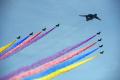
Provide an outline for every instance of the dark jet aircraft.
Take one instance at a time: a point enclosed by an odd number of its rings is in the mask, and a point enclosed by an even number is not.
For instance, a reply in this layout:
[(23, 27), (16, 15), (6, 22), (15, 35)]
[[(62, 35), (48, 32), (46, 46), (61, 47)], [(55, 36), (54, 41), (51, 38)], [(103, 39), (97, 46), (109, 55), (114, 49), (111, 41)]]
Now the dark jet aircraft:
[(60, 25), (61, 24), (57, 24), (56, 27), (59, 27)]
[(90, 14), (86, 15), (80, 15), (78, 16), (86, 17), (86, 21), (93, 20), (93, 19), (102, 20), (96, 15), (98, 14)]
[(46, 28), (43, 28), (42, 31), (46, 31)]
[(18, 36), (17, 39), (20, 39), (21, 37), (22, 36)]
[(33, 35), (33, 32), (32, 32), (28, 35)]
[(98, 40), (98, 41), (102, 41), (102, 38), (101, 38), (99, 39)]
[(103, 47), (103, 45), (98, 46), (101, 47)]
[(97, 35), (100, 35), (101, 33), (102, 32), (98, 32)]
[(102, 54), (105, 52), (103, 51), (101, 52), (99, 53)]

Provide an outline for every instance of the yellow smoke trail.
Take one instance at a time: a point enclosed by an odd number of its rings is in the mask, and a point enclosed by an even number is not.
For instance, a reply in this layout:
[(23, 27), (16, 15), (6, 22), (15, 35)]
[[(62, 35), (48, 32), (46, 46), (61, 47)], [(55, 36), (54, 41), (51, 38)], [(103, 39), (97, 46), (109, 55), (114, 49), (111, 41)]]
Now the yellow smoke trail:
[(4, 51), (13, 45), (17, 40), (15, 40), (11, 42), (4, 46), (0, 48), (0, 53), (4, 52)]
[(79, 67), (79, 66), (88, 62), (96, 58), (98, 55), (96, 55), (94, 56), (89, 58), (85, 60), (74, 64), (61, 69), (50, 74), (44, 77), (36, 79), (34, 80), (49, 80), (54, 78), (62, 74), (64, 74), (64, 73), (74, 69), (75, 68)]

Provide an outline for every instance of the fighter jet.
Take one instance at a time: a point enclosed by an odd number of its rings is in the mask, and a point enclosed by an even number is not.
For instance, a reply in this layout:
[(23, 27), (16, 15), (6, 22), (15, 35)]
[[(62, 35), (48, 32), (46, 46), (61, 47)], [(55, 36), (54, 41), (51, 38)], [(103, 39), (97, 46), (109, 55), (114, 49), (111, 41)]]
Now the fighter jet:
[(33, 35), (33, 32), (32, 32), (28, 35)]
[(105, 52), (103, 51), (101, 52), (99, 53), (102, 54)]
[(102, 38), (101, 38), (99, 39), (98, 40), (98, 41), (102, 41)]
[(17, 39), (20, 39), (21, 37), (22, 36), (18, 36)]
[(98, 32), (97, 35), (100, 35), (101, 33), (102, 32)]
[(103, 45), (98, 46), (101, 47), (103, 47)]
[(59, 27), (60, 25), (61, 24), (57, 24), (56, 27)]
[(98, 14), (90, 14), (86, 15), (80, 15), (78, 16), (86, 17), (86, 21), (89, 21), (94, 19), (101, 20), (97, 15)]
[(46, 28), (43, 28), (42, 31), (46, 31)]

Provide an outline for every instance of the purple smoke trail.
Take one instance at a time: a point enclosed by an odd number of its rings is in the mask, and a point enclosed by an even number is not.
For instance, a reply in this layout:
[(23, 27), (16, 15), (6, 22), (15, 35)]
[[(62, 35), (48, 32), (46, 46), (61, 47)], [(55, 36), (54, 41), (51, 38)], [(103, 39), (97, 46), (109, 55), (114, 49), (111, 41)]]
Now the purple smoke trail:
[(31, 44), (39, 40), (45, 36), (56, 28), (56, 26), (54, 27), (45, 33), (40, 36), (39, 36), (32, 41), (31, 41), (27, 44), (25, 44), (21, 46), (21, 44), (14, 49), (7, 53), (1, 57), (0, 56), (0, 60), (5, 59), (20, 51)]
[[(45, 33), (39, 36), (32, 40), (27, 44), (26, 44), (23, 46), (19, 48), (15, 51), (13, 52), (16, 53), (20, 51), (26, 47), (39, 40), (48, 34), (56, 28), (58, 28), (56, 26), (54, 27)], [(27, 66), (26, 66), (22, 68), (17, 70), (17, 71), (10, 73), (6, 76), (1, 78), (0, 79), (0, 80), (3, 79), (1, 80), (6, 80), (12, 76), (21, 72), (25, 70), (27, 70)]]
[[(71, 47), (66, 48), (61, 51), (60, 51), (55, 54), (51, 56), (38, 61), (35, 63), (29, 66), (27, 66), (23, 67), (12, 73), (5, 77), (7, 78), (7, 79), (11, 77), (12, 76), (16, 75), (24, 71), (26, 71), (36, 67), (45, 63), (53, 60), (67, 53), (80, 46), (92, 39), (98, 35), (96, 34), (86, 40)], [(37, 40), (36, 38), (35, 40)], [(40, 37), (39, 36), (39, 38), (40, 38)], [(34, 41), (33, 40), (33, 42), (34, 42)]]

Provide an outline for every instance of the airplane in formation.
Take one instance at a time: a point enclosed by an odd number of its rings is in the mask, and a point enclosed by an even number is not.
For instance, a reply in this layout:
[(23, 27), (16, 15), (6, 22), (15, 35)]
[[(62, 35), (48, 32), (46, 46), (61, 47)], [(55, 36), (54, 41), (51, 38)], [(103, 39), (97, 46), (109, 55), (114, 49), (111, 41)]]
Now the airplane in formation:
[(33, 35), (33, 32), (32, 32), (28, 35)]
[(46, 28), (43, 28), (42, 31), (46, 31)]
[(98, 41), (102, 41), (102, 38), (101, 38), (99, 39), (98, 40)]
[(57, 24), (56, 27), (59, 27), (60, 25), (61, 24)]
[(101, 33), (102, 32), (98, 32), (97, 35), (100, 35)]
[(98, 46), (101, 47), (103, 47), (103, 45)]
[(20, 39), (21, 37), (22, 36), (18, 36), (17, 39)]
[(103, 54), (104, 52), (105, 51), (101, 51), (100, 54)]

